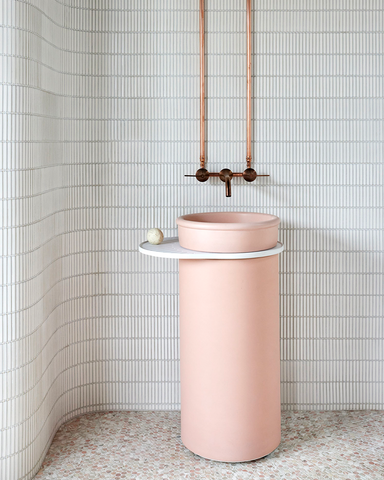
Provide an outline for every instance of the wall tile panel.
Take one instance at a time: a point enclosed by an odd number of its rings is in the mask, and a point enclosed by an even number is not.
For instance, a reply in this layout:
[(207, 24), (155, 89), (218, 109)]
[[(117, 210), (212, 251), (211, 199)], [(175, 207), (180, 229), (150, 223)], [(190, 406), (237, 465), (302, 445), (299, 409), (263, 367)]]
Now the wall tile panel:
[[(203, 185), (183, 176), (196, 170), (199, 156), (199, 88), (198, 3), (185, 0), (9, 0), (0, 7), (1, 43), (0, 51), (1, 193), (1, 291), (0, 368), (2, 373), (0, 415), (0, 478), (29, 479), (37, 472), (56, 429), (69, 418), (88, 411), (122, 409), (179, 409), (178, 290), (177, 262), (144, 257), (136, 251), (148, 228), (158, 226), (168, 236), (176, 236), (175, 219), (186, 212), (219, 210), (271, 212), (281, 217), (280, 238), (287, 248), (280, 258), (281, 318), (281, 392), (283, 409), (382, 409), (384, 400), (383, 245), (384, 10), (381, 0), (258, 0), (253, 3), (253, 154), (257, 171), (271, 176), (246, 185), (235, 178), (232, 198), (225, 199), (223, 183), (213, 180)], [(245, 0), (206, 0), (207, 142), (207, 167), (212, 171), (226, 167), (242, 171), (245, 161)]]

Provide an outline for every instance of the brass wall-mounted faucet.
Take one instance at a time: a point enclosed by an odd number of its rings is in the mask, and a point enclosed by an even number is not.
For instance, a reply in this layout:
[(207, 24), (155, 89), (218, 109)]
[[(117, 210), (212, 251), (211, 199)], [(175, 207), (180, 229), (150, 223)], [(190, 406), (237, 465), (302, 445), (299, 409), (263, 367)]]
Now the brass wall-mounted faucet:
[(253, 182), (258, 176), (270, 176), (268, 175), (258, 175), (253, 168), (248, 168), (242, 173), (234, 173), (229, 169), (226, 168), (221, 170), (219, 173), (210, 173), (206, 168), (201, 168), (196, 171), (195, 175), (184, 175), (187, 177), (195, 177), (200, 182), (205, 182), (211, 177), (219, 177), (221, 181), (225, 182), (226, 190), (226, 197), (231, 197), (231, 181), (233, 177), (243, 177), (245, 181), (249, 182)]
[(184, 175), (187, 177), (195, 177), (200, 182), (206, 182), (211, 177), (218, 177), (225, 183), (226, 191), (226, 197), (231, 197), (231, 181), (233, 177), (243, 177), (246, 182), (253, 182), (258, 176), (270, 176), (268, 175), (259, 175), (251, 166), (252, 159), (251, 152), (251, 0), (246, 0), (247, 4), (247, 154), (246, 158), (247, 168), (243, 173), (233, 173), (230, 169), (224, 168), (218, 173), (210, 173), (205, 167), (205, 63), (204, 52), (205, 48), (204, 9), (204, 0), (200, 0), (200, 28), (199, 32), (200, 40), (200, 168), (196, 171), (195, 175)]

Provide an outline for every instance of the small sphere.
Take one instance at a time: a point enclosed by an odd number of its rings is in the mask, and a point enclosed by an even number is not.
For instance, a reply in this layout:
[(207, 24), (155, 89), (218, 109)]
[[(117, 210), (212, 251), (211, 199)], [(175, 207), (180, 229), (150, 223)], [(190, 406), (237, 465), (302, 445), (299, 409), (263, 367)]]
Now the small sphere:
[(164, 234), (163, 233), (160, 229), (156, 228), (153, 228), (149, 230), (147, 234), (147, 238), (148, 242), (154, 245), (160, 245), (164, 238)]

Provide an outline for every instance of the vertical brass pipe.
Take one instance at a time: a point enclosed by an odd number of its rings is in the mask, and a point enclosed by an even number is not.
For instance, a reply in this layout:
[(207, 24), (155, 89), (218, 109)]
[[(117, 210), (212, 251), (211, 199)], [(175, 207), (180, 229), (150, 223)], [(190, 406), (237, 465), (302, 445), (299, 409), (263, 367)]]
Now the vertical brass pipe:
[(247, 0), (247, 34), (246, 32), (247, 38), (247, 120), (247, 155), (246, 153), (247, 168), (251, 167), (252, 156), (251, 147), (251, 127), (252, 129), (251, 120), (251, 84), (252, 80), (251, 73), (251, 0)]
[(205, 41), (204, 34), (205, 36), (204, 15), (204, 0), (200, 0), (200, 19), (199, 23), (200, 45), (200, 167), (203, 168), (205, 167)]

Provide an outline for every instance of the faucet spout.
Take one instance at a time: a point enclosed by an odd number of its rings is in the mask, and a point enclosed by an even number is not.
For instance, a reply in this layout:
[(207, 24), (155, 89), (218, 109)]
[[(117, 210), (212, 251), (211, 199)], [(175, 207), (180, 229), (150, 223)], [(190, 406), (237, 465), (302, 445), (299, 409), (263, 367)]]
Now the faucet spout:
[(226, 197), (231, 197), (231, 182), (228, 178), (225, 183), (226, 185)]
[(221, 181), (225, 182), (226, 192), (226, 197), (231, 197), (231, 181), (233, 177), (233, 174), (231, 170), (227, 169), (222, 169), (219, 173), (219, 177)]

